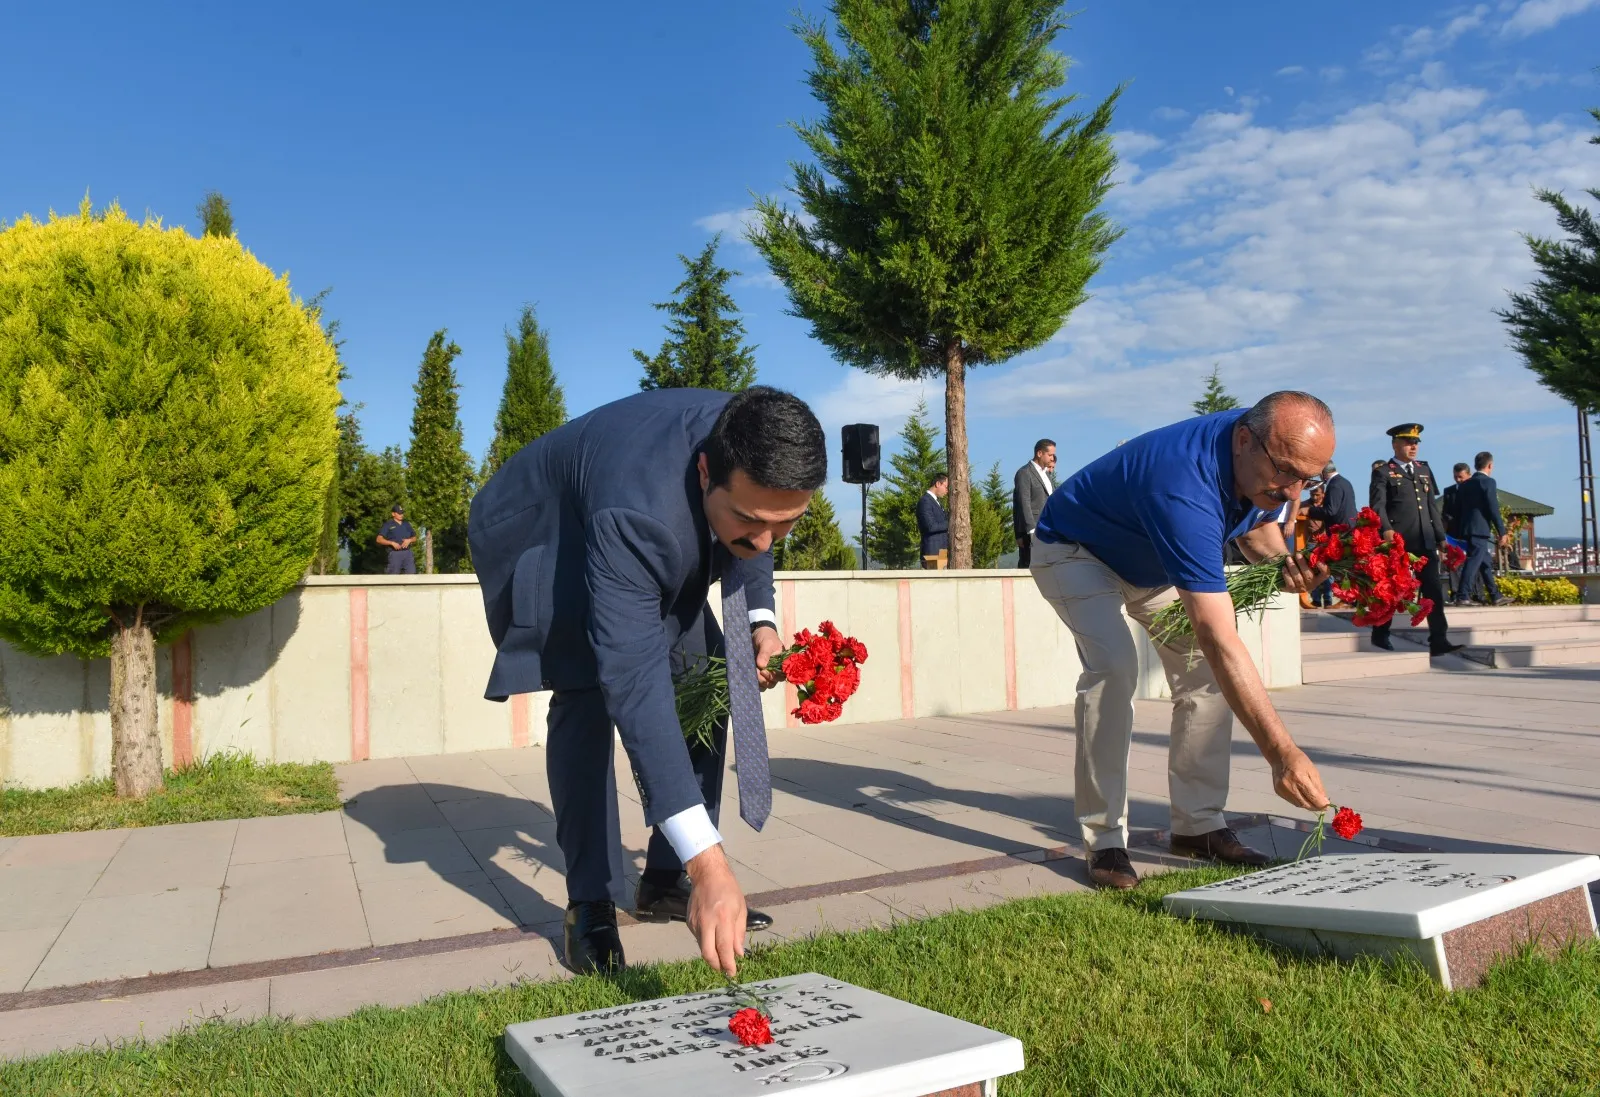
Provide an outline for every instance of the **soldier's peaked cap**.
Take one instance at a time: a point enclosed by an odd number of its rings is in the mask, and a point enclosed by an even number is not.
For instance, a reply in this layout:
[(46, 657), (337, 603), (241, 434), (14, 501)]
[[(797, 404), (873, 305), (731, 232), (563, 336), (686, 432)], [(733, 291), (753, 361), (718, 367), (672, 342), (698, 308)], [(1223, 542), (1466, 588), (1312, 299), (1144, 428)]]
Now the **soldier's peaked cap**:
[(1420, 438), (1423, 428), (1421, 424), (1411, 423), (1405, 423), (1389, 428), (1386, 433), (1391, 437), (1400, 438)]

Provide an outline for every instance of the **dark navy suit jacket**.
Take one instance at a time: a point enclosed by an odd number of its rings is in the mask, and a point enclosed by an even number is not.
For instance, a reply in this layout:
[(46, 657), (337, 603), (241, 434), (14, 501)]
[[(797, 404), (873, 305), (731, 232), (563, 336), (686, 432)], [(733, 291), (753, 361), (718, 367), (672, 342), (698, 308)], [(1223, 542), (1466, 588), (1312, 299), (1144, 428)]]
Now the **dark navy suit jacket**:
[(1462, 537), (1487, 537), (1505, 533), (1505, 523), (1500, 511), (1496, 481), (1482, 472), (1476, 472), (1472, 477), (1458, 485), (1456, 497), (1456, 510), (1458, 526)]
[[(633, 765), (651, 825), (703, 801), (675, 711), (672, 657), (681, 644), (700, 645), (710, 583), (742, 584), (750, 609), (774, 608), (771, 552), (743, 562), (712, 543), (695, 461), (730, 393), (689, 389), (649, 391), (601, 407), (539, 438), (511, 457), (473, 499), (468, 536), (497, 655), (485, 694), (492, 700), (542, 689), (571, 690), (599, 687)], [(747, 636), (747, 622), (727, 622), (735, 636)]]
[(1332, 524), (1353, 525), (1358, 513), (1353, 486), (1348, 479), (1341, 474), (1336, 474), (1326, 483), (1324, 503), (1321, 507), (1312, 506), (1306, 511), (1309, 517)]
[(919, 498), (916, 513), (920, 538), (920, 551), (923, 556), (935, 555), (942, 549), (947, 549), (949, 545), (947, 513), (935, 498), (926, 491)]

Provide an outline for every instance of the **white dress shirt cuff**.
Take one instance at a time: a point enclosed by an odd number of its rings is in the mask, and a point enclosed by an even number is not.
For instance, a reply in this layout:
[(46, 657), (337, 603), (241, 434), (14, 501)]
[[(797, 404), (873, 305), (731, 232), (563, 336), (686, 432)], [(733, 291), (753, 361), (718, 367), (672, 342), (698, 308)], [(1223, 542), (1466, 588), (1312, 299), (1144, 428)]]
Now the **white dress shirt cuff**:
[(749, 622), (752, 628), (761, 624), (771, 625), (775, 630), (777, 625), (776, 618), (772, 610), (761, 608), (748, 610)]
[(720, 844), (722, 839), (703, 805), (694, 805), (659, 823), (659, 827), (680, 860), (685, 864), (695, 856), (712, 846)]

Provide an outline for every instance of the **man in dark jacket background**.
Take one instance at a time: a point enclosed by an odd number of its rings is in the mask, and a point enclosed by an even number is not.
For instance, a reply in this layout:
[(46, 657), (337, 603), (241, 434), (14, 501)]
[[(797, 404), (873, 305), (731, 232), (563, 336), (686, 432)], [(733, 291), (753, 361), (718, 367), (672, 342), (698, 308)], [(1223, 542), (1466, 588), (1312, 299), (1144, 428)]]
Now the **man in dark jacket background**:
[(1497, 543), (1504, 544), (1509, 538), (1504, 519), (1500, 511), (1496, 482), (1493, 477), (1493, 455), (1485, 450), (1474, 457), (1475, 474), (1457, 485), (1456, 502), (1457, 520), (1461, 538), (1466, 542), (1467, 559), (1463, 567), (1457, 605), (1465, 604), (1472, 599), (1481, 581), (1485, 584), (1488, 600), (1496, 606), (1510, 601), (1500, 596), (1493, 572), (1494, 550)]
[(1331, 462), (1323, 468), (1324, 486), (1324, 500), (1322, 505), (1308, 507), (1307, 516), (1330, 525), (1337, 524), (1352, 526), (1358, 513), (1353, 485), (1339, 473), (1335, 465)]
[(919, 498), (916, 511), (922, 566), (926, 569), (936, 569), (945, 567), (949, 543), (948, 528), (948, 515), (941, 502), (948, 492), (948, 475), (939, 472), (933, 479), (927, 491)]
[(1056, 447), (1053, 440), (1044, 437), (1036, 442), (1033, 458), (1014, 474), (1013, 509), (1014, 532), (1019, 554), (1017, 566), (1024, 569), (1030, 567), (1033, 536), (1039, 517), (1055, 488), (1053, 472), (1056, 462)]

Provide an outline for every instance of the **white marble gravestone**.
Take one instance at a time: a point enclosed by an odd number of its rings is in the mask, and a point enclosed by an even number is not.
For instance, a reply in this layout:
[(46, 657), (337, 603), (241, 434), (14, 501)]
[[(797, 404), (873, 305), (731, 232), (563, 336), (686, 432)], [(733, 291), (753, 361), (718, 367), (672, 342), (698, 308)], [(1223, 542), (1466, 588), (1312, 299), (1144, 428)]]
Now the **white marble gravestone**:
[(1163, 901), (1170, 914), (1232, 923), (1257, 935), (1297, 949), (1349, 958), (1358, 954), (1413, 955), (1448, 988), (1477, 985), (1493, 962), (1530, 943), (1550, 951), (1572, 941), (1596, 937), (1595, 912), (1587, 884), (1600, 878), (1600, 857), (1566, 854), (1375, 854), (1317, 857), (1166, 896)]
[(727, 1027), (736, 1007), (725, 992), (711, 992), (639, 1003), (511, 1025), (505, 1033), (507, 1051), (541, 1097), (618, 1097), (631, 1094), (706, 1097), (752, 1097), (803, 1090), (809, 1097), (980, 1097), (994, 1093), (994, 1079), (1023, 1068), (1023, 1048), (1015, 1038), (817, 974), (804, 974), (751, 985), (768, 1000), (774, 1044), (743, 1048)]

